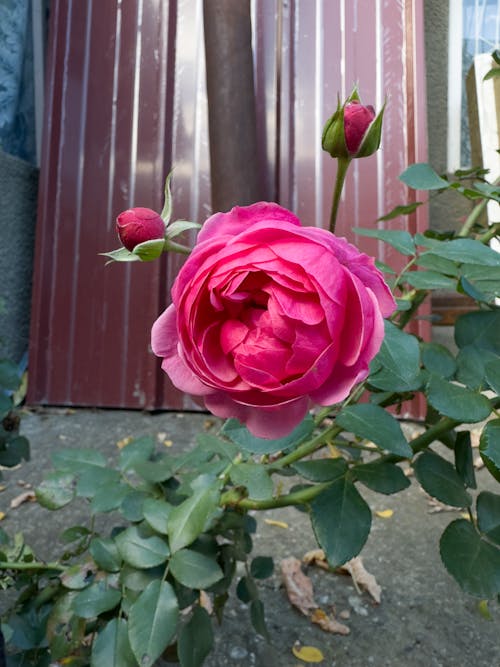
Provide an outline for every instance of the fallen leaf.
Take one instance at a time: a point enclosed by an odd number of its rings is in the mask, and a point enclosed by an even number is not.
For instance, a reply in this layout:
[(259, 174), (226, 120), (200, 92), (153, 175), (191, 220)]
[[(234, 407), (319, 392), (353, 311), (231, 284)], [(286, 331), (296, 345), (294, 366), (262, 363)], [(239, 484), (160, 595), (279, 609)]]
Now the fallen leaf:
[(268, 525), (279, 527), (284, 529), (288, 529), (288, 523), (281, 521), (270, 519), (264, 519), (264, 523)]
[(157, 435), (157, 439), (158, 443), (162, 443), (167, 437), (167, 433), (165, 432), (158, 432)]
[(213, 419), (206, 419), (203, 424), (203, 426), (204, 430), (208, 430), (214, 426), (215, 422)]
[(132, 436), (128, 436), (124, 438), (118, 441), (117, 440), (116, 446), (120, 449), (122, 449), (132, 442), (133, 439)]
[(349, 627), (341, 623), (331, 616), (328, 616), (323, 610), (318, 608), (311, 615), (311, 621), (321, 627), (325, 631), (335, 634), (348, 635), (350, 631)]
[(5, 491), (6, 487), (5, 485), (0, 485), (0, 492), (1, 492)]
[(474, 429), (470, 431), (471, 443), (471, 447), (474, 448), (479, 448), (480, 441), (481, 431), (476, 429)]
[(348, 572), (352, 578), (357, 590), (362, 589), (366, 590), (377, 604), (379, 604), (381, 600), (381, 588), (374, 576), (367, 571), (364, 566), (361, 557), (357, 556), (344, 564), (340, 569)]
[(376, 516), (380, 518), (391, 518), (395, 512), (391, 509), (387, 509), (385, 510), (380, 510), (375, 512)]
[(26, 491), (13, 498), (10, 502), (10, 508), (15, 509), (24, 503), (29, 502), (36, 502), (36, 497), (34, 491)]
[(307, 663), (319, 663), (324, 660), (324, 656), (322, 652), (318, 649), (312, 646), (295, 646), (291, 649), (295, 657)]
[(310, 566), (316, 565), (321, 568), (327, 570), (331, 570), (326, 560), (325, 554), (322, 549), (315, 549), (307, 552), (303, 557), (302, 561), (305, 565)]
[(313, 585), (311, 579), (304, 574), (301, 568), (301, 562), (294, 557), (290, 557), (281, 561), (281, 570), (284, 583), (288, 597), (292, 605), (296, 607), (301, 613), (310, 618), (311, 622), (320, 626), (323, 630), (327, 632), (345, 635), (350, 632), (348, 627), (339, 622), (332, 616), (327, 615), (318, 605), (314, 599)]
[(344, 620), (346, 620), (350, 619), (351, 614), (349, 610), (346, 609), (339, 612), (339, 617), (343, 619)]
[(430, 496), (427, 496), (427, 502), (429, 506), (428, 513), (432, 514), (437, 513), (443, 512), (458, 511), (457, 507), (451, 506), (444, 503)]
[(477, 605), (478, 610), (482, 617), (486, 619), (487, 620), (492, 620), (492, 616), (488, 605), (488, 601), (489, 600), (485, 599), (484, 600), (480, 600)]
[(484, 462), (480, 456), (479, 456), (475, 458), (473, 464), (475, 469), (478, 470), (482, 469), (484, 466)]
[(292, 556), (281, 561), (280, 567), (287, 595), (292, 605), (296, 607), (301, 613), (307, 616), (314, 610), (318, 608), (318, 606), (314, 599), (313, 587), (311, 579), (304, 574), (301, 568), (301, 562)]
[(200, 592), (199, 601), (199, 605), (210, 615), (212, 614), (213, 610), (213, 606), (211, 598), (209, 596), (205, 591), (201, 590)]

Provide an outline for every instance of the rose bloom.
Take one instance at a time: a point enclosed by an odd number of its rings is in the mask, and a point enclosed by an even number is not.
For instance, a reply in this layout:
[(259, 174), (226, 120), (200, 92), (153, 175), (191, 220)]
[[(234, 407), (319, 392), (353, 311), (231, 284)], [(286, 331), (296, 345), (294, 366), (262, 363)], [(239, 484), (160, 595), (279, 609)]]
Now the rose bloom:
[(327, 406), (345, 399), (354, 385), (368, 377), (370, 362), (379, 350), (384, 334), (383, 317), (389, 316), (395, 308), (394, 300), (373, 260), (343, 239), (317, 227), (304, 227), (293, 213), (273, 203), (260, 202), (247, 207), (236, 207), (227, 213), (216, 213), (206, 221), (198, 236), (197, 244), (179, 273), (172, 288), (172, 303), (154, 324), (152, 331), (152, 350), (163, 359), (162, 367), (177, 388), (189, 394), (203, 398), (206, 408), (216, 416), (237, 418), (256, 436), (266, 438), (286, 436), (303, 419), (312, 403)]
[(350, 154), (356, 154), (358, 151), (365, 135), (376, 114), (372, 105), (366, 106), (362, 105), (359, 101), (353, 100), (345, 105), (344, 110), (344, 133), (346, 146)]
[(147, 241), (162, 239), (165, 235), (165, 223), (159, 214), (151, 209), (140, 207), (136, 207), (123, 212), (116, 218), (116, 228), (121, 242), (126, 249), (133, 251), (136, 246)]

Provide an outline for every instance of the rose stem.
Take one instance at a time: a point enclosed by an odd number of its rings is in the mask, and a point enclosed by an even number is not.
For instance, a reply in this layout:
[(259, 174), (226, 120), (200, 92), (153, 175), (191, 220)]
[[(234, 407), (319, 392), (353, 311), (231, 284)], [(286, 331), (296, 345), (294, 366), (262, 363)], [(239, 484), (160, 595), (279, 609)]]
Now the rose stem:
[(334, 191), (330, 219), (330, 231), (334, 234), (336, 224), (338, 209), (342, 192), (346, 174), (351, 160), (350, 158), (345, 158), (339, 157), (337, 160), (337, 171)]

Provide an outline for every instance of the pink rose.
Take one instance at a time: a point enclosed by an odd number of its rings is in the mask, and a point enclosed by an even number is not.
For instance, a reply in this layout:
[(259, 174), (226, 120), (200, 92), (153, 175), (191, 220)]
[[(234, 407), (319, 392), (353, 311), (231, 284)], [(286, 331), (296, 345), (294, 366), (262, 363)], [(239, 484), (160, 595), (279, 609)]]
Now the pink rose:
[(116, 224), (117, 231), (121, 242), (126, 249), (133, 251), (136, 246), (144, 242), (164, 238), (165, 234), (165, 223), (158, 213), (148, 208), (137, 207), (124, 211), (117, 217)]
[(350, 154), (355, 155), (358, 151), (365, 135), (376, 114), (373, 106), (364, 106), (358, 100), (353, 100), (344, 106), (344, 133), (346, 146)]
[(354, 385), (368, 377), (370, 362), (379, 350), (384, 334), (383, 318), (391, 315), (395, 306), (392, 296), (373, 260), (342, 239), (316, 227), (304, 227), (293, 213), (273, 203), (260, 202), (247, 207), (236, 207), (227, 213), (217, 213), (207, 220), (199, 234), (197, 244), (179, 273), (172, 289), (172, 303), (152, 326), (152, 350), (163, 359), (162, 368), (181, 391), (203, 398), (206, 408), (218, 417), (239, 419), (255, 436), (269, 438), (284, 437), (304, 418), (312, 402), (322, 405), (332, 405), (346, 398)]

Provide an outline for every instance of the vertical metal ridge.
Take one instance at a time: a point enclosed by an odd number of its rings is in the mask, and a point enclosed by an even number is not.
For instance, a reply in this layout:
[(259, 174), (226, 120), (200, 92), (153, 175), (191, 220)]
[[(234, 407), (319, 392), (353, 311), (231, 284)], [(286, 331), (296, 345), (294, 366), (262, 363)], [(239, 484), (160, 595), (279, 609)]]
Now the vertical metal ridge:
[(73, 245), (73, 256), (75, 265), (71, 279), (69, 309), (68, 362), (66, 368), (66, 401), (70, 402), (75, 353), (75, 339), (76, 311), (78, 300), (79, 255), (81, 242), (81, 235), (83, 183), (85, 164), (85, 152), (84, 148), (86, 129), (89, 74), (91, 29), (92, 21), (92, 3), (88, 3), (85, 30), (85, 43), (82, 88), (82, 101), (80, 115), (79, 148), (76, 189), (75, 212), (74, 220), (75, 224), (75, 229)]
[(114, 228), (113, 203), (113, 188), (116, 166), (115, 162), (117, 119), (118, 86), (120, 66), (121, 33), (122, 11), (122, 0), (117, 0), (117, 7), (115, 27), (115, 42), (113, 66), (112, 95), (112, 110), (110, 130), (110, 148), (108, 174), (108, 190), (106, 223), (107, 229)]

